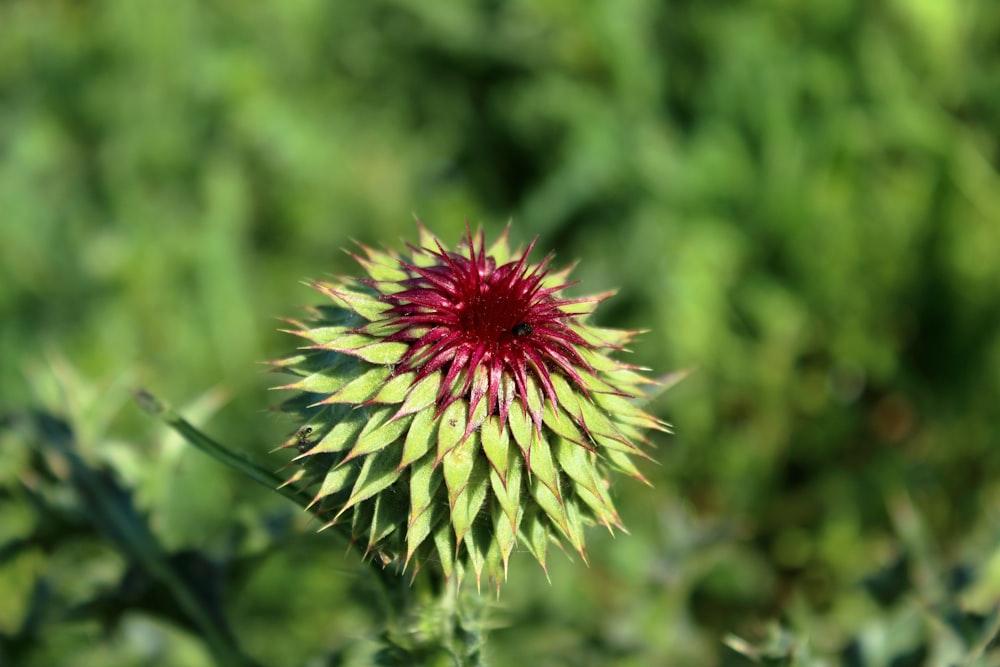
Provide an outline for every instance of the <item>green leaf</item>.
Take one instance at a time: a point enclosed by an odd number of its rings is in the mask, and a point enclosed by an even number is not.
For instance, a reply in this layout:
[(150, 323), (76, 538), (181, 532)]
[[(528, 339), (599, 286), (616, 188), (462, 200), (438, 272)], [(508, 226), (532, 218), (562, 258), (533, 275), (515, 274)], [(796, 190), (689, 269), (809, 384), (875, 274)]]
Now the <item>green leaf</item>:
[(407, 522), (405, 496), (398, 493), (384, 493), (376, 496), (373, 517), (369, 534), (368, 547), (369, 551), (381, 543), (388, 537), (398, 530), (405, 529)]
[(582, 321), (585, 322), (589, 321), (590, 316), (594, 313), (602, 301), (616, 294), (618, 290), (610, 290), (603, 292), (594, 294), (590, 294), (571, 304), (568, 308), (576, 315), (575, 320), (578, 322)]
[(358, 473), (358, 466), (354, 465), (346, 465), (334, 468), (325, 475), (322, 485), (310, 504), (310, 506), (326, 497), (340, 492), (351, 486), (357, 477)]
[(588, 562), (585, 549), (584, 524), (582, 514), (578, 505), (575, 499), (570, 498), (565, 501), (563, 505), (568, 520), (567, 529), (569, 540), (572, 545), (580, 555), (584, 562)]
[[(477, 458), (478, 450), (478, 439), (474, 433), (459, 444), (449, 449), (441, 460), (445, 482), (448, 490), (449, 504), (453, 510), (457, 499), (467, 485)], [(444, 431), (444, 415), (440, 429)]]
[(494, 257), (499, 267), (507, 263), (512, 260), (509, 245), (509, 222), (508, 225), (504, 230), (491, 245), (485, 255)]
[(644, 429), (658, 429), (662, 428), (659, 421), (622, 396), (602, 393), (595, 393), (592, 398), (595, 404), (615, 421), (622, 422)]
[(443, 478), (441, 467), (433, 465), (433, 461), (429, 457), (410, 467), (410, 480), (409, 484), (410, 494), (410, 511), (409, 522), (413, 522), (432, 505)]
[(525, 507), (521, 525), (520, 540), (539, 563), (548, 578), (546, 563), (547, 550), (550, 533), (537, 505), (531, 504)]
[(411, 348), (409, 344), (401, 342), (378, 342), (366, 346), (355, 349), (350, 353), (355, 356), (359, 357), (371, 363), (380, 364), (396, 364), (400, 362), (405, 354)]
[[(457, 540), (462, 541), (475, 520), (485, 500), (489, 487), (489, 464), (481, 457), (475, 456), (472, 470), (465, 485), (452, 504), (451, 509), (451, 521)], [(448, 478), (448, 471), (445, 466), (444, 473), (447, 484)], [(447, 456), (444, 463), (447, 467)], [(459, 447), (452, 451), (458, 451)], [(449, 495), (451, 490), (449, 486)], [(470, 437), (470, 441), (474, 438)]]
[(356, 364), (348, 363), (340, 363), (312, 374), (294, 383), (277, 388), (293, 390), (316, 394), (333, 394), (342, 388), (353, 378), (357, 376), (358, 368)]
[[(415, 552), (431, 533), (443, 523), (447, 525), (448, 509), (446, 505), (442, 503), (426, 506), (415, 516), (411, 516), (406, 533), (407, 551), (406, 559), (408, 563)], [(440, 482), (440, 474), (437, 481)]]
[(477, 429), (485, 422), (489, 409), (489, 405), (484, 395), (483, 399), (478, 402), (470, 417), (466, 426), (464, 432), (470, 432), (475, 429)]
[(304, 328), (297, 330), (288, 332), (305, 338), (317, 345), (323, 346), (341, 337), (352, 329), (345, 325), (337, 325), (335, 326), (320, 326), (312, 328)]
[[(442, 245), (440, 240), (422, 223), (418, 221), (418, 225), (419, 243), (417, 247), (435, 249)], [(414, 255), (408, 258), (414, 265), (422, 267), (430, 266), (435, 264), (440, 260), (426, 252), (422, 252)]]
[(598, 520), (605, 525), (622, 528), (622, 524), (597, 470), (594, 453), (574, 443), (558, 438), (554, 443), (556, 458), (561, 468), (574, 483), (574, 491), (593, 512)]
[(482, 447), (485, 454), (494, 470), (498, 473), (501, 479), (506, 479), (507, 473), (510, 432), (500, 423), (498, 416), (490, 416), (482, 426), (480, 432)]
[(521, 501), (520, 495), (522, 478), (522, 470), (520, 454), (515, 448), (508, 448), (507, 479), (502, 479), (495, 469), (491, 470), (490, 480), (494, 496), (498, 504), (515, 528), (519, 516)]
[(366, 425), (345, 460), (349, 460), (358, 456), (369, 455), (380, 450), (399, 439), (406, 430), (413, 416), (409, 416), (394, 420), (389, 420), (394, 410), (388, 406), (373, 411)]
[(397, 469), (396, 464), (399, 454), (398, 447), (388, 447), (376, 453), (365, 458), (358, 477), (353, 486), (350, 497), (338, 514), (338, 516), (349, 508), (387, 488), (399, 478), (401, 473)]
[(618, 369), (607, 374), (606, 378), (609, 383), (621, 389), (625, 389), (627, 393), (633, 394), (642, 393), (638, 388), (656, 383), (646, 376), (636, 372), (628, 367), (624, 365)]
[(323, 347), (326, 349), (344, 353), (348, 353), (357, 356), (355, 352), (359, 349), (376, 343), (378, 339), (370, 336), (358, 333), (353, 329), (347, 329), (343, 335), (331, 341)]
[(448, 406), (440, 416), (438, 430), (437, 462), (441, 461), (450, 450), (460, 443), (465, 432), (466, 424), (466, 405), (464, 401), (458, 399)]
[[(591, 368), (600, 373), (607, 373), (619, 370), (624, 366), (621, 362), (590, 348), (578, 347), (577, 350), (581, 357)], [(584, 375), (590, 375), (588, 372)]]
[(517, 544), (518, 539), (517, 535), (520, 522), (523, 512), (518, 504), (514, 509), (513, 518), (507, 514), (507, 510), (499, 504), (493, 504), (493, 543), (498, 551), (503, 565), (503, 574), (505, 579), (510, 556)]
[[(374, 515), (374, 500), (369, 500), (360, 502), (354, 507), (351, 516), (351, 522), (352, 540), (355, 542), (362, 542), (366, 537), (369, 532)], [(336, 521), (337, 517), (333, 519)]]
[(336, 303), (356, 313), (365, 319), (371, 321), (381, 318), (386, 309), (392, 307), (387, 303), (382, 302), (372, 296), (329, 284), (316, 282), (314, 287), (327, 296)]
[(525, 383), (525, 397), (529, 414), (531, 415), (532, 421), (540, 422), (542, 414), (543, 404), (543, 395), (542, 390), (534, 376), (529, 374)]
[[(436, 430), (438, 420), (430, 410), (426, 410), (415, 415), (406, 434), (402, 456), (398, 467), (403, 468), (422, 458), (431, 448), (435, 443)], [(429, 468), (434, 467), (431, 461), (425, 465)]]
[(376, 394), (390, 376), (392, 371), (389, 366), (374, 366), (348, 383), (335, 393), (323, 400), (319, 404), (340, 403), (349, 403), (356, 404), (364, 402)]
[(648, 481), (639, 471), (626, 453), (613, 449), (606, 449), (603, 453), (605, 457), (613, 468), (623, 473), (633, 477), (649, 485)]
[(604, 447), (631, 454), (643, 455), (640, 449), (627, 440), (611, 422), (603, 411), (589, 401), (584, 400), (579, 402), (581, 410), (581, 425), (595, 442)]
[(561, 408), (565, 412), (575, 416), (579, 414), (579, 410), (578, 401), (584, 398), (578, 391), (571, 386), (564, 376), (560, 374), (551, 374), (551, 381)]
[(442, 373), (439, 371), (429, 375), (413, 385), (398, 411), (400, 415), (410, 414), (416, 412), (421, 411), (431, 406), (436, 402), (438, 393), (442, 379)]
[(581, 373), (579, 377), (582, 387), (591, 394), (598, 393), (614, 393), (622, 391), (624, 389), (609, 382), (610, 376), (605, 373), (599, 375), (595, 375), (590, 373)]
[(599, 484), (596, 475), (594, 454), (576, 443), (558, 437), (551, 439), (552, 446), (561, 469), (578, 485), (598, 493)]
[(571, 534), (568, 516), (567, 516), (563, 499), (555, 494), (551, 489), (536, 478), (532, 480), (529, 486), (530, 491), (537, 504), (554, 525), (560, 530), (567, 539), (571, 539)]
[(543, 414), (543, 422), (552, 432), (561, 437), (583, 445), (588, 442), (584, 435), (578, 430), (569, 414), (560, 410), (556, 410), (550, 402), (546, 402)]
[(322, 438), (319, 442), (306, 453), (307, 456), (323, 453), (338, 452), (349, 448), (354, 442), (368, 420), (369, 412), (366, 408), (365, 409), (351, 410), (326, 434)]
[(411, 385), (417, 374), (413, 372), (409, 372), (393, 376), (378, 392), (371, 400), (372, 403), (393, 404), (401, 403), (409, 394), (411, 390)]
[(585, 326), (569, 322), (568, 326), (590, 344), (598, 348), (623, 348), (634, 338), (635, 334), (641, 332), (626, 330), (598, 327), (589, 324)]
[(610, 437), (602, 434), (592, 433), (592, 439), (599, 447), (601, 453), (606, 455), (608, 452), (613, 451), (626, 455), (639, 456), (645, 458), (649, 458), (649, 456), (635, 445), (628, 441), (627, 437), (623, 435), (616, 437)]
[(486, 564), (489, 550), (493, 540), (489, 523), (477, 522), (466, 534), (463, 539), (467, 555), (476, 577), (477, 591), (480, 589), (482, 573)]
[(524, 457), (526, 458), (531, 447), (531, 444), (536, 432), (534, 424), (530, 422), (522, 406), (517, 401), (511, 404), (508, 416), (508, 422), (511, 434), (513, 435)]
[(434, 543), (437, 549), (441, 567), (446, 577), (450, 578), (456, 569), (455, 552), (455, 543), (454, 536), (451, 525), (448, 521), (443, 521), (432, 531)]
[(401, 267), (398, 260), (385, 253), (365, 247), (367, 258), (358, 257), (356, 258), (371, 278), (378, 282), (391, 283), (397, 283), (408, 279), (409, 275)]
[(559, 487), (558, 474), (554, 465), (550, 445), (546, 439), (539, 439), (536, 435), (526, 458), (529, 473), (549, 488), (556, 497), (560, 498), (561, 493)]

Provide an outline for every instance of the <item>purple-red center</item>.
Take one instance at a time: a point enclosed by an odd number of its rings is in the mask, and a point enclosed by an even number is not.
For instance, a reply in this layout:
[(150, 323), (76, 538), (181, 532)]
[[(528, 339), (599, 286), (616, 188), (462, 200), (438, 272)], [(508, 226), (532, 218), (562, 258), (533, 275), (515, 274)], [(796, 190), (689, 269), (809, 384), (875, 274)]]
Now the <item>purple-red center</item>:
[[(494, 258), (485, 254), (483, 233), (467, 239), (468, 256), (438, 248), (413, 249), (438, 260), (430, 266), (402, 263), (411, 277), (401, 282), (403, 289), (384, 298), (393, 305), (387, 312), (389, 325), (402, 327), (387, 339), (408, 342), (411, 346), (401, 361), (397, 372), (416, 371), (418, 380), (440, 369), (445, 373), (437, 402), (441, 411), (460, 397), (469, 397), (471, 413), (485, 396), (489, 412), (506, 418), (510, 404), (516, 397), (529, 412), (540, 427), (541, 415), (537, 407), (531, 411), (528, 398), (532, 378), (551, 401), (557, 401), (550, 374), (559, 373), (581, 386), (580, 371), (593, 372), (576, 349), (591, 346), (564, 322), (580, 313), (567, 312), (564, 307), (596, 299), (560, 300), (557, 294), (569, 284), (543, 287), (549, 257), (533, 267), (526, 262), (534, 242), (517, 259), (499, 266)], [(503, 389), (504, 381), (513, 381), (512, 389)]]

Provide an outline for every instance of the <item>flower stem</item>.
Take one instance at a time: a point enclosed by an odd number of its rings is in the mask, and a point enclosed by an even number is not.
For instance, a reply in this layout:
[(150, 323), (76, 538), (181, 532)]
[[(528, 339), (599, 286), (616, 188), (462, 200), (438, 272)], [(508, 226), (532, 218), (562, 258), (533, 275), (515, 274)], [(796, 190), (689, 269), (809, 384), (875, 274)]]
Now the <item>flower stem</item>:
[(462, 606), (461, 587), (456, 577), (451, 577), (442, 590), (440, 605), (443, 635), (443, 643), (455, 661), (456, 667), (483, 667), (482, 651), (484, 640), (481, 610), (477, 609), (473, 615), (469, 616), (463, 613)]
[(171, 407), (147, 391), (141, 389), (134, 392), (135, 399), (141, 407), (151, 414), (157, 417), (177, 432), (191, 444), (218, 461), (236, 470), (251, 479), (288, 498), (303, 508), (307, 508), (312, 500), (308, 494), (292, 485), (284, 485), (285, 480), (238, 455), (203, 433), (183, 418)]
[[(291, 484), (287, 484), (282, 478), (239, 455), (202, 432), (178, 414), (173, 408), (144, 389), (133, 391), (136, 400), (143, 409), (160, 419), (198, 449), (220, 462), (273, 491), (291, 500), (304, 509), (308, 509), (312, 502), (311, 496), (301, 489)], [(387, 586), (380, 568), (371, 560), (366, 560), (376, 580), (383, 587)], [(333, 525), (332, 530), (349, 542), (352, 540), (349, 530), (339, 525)]]

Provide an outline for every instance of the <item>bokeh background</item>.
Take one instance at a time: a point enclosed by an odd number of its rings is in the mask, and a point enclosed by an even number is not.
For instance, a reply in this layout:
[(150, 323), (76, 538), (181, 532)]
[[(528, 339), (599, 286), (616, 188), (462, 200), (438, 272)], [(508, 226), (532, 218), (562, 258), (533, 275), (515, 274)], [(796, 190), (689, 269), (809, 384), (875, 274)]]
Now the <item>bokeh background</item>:
[[(654, 489), (624, 479), (614, 489), (629, 536), (592, 531), (590, 566), (553, 554), (550, 585), (528, 555), (517, 556), (497, 608), (488, 651), (494, 665), (739, 665), (766, 654), (860, 665), (1000, 664), (989, 648), (1000, 593), (1000, 12), (990, 0), (513, 1), (421, 2), (416, 0), (239, 2), (99, 0), (9, 0), (0, 4), (0, 407), (7, 427), (29, 412), (65, 419), (85, 460), (111, 470), (167, 549), (196, 552), (221, 565), (225, 607), (240, 644), (265, 665), (341, 664), (342, 650), (379, 630), (361, 589), (358, 554), (319, 534), (290, 504), (183, 445), (132, 404), (128, 389), (142, 385), (177, 405), (198, 425), (255, 461), (278, 469), (281, 456), (268, 454), (291, 427), (265, 409), (277, 401), (262, 362), (293, 347), (278, 321), (316, 298), (301, 279), (355, 271), (346, 252), (356, 242), (395, 247), (416, 239), (415, 215), (448, 242), (458, 242), (468, 221), (494, 237), (510, 219), (512, 240), (555, 250), (557, 265), (575, 262), (582, 292), (620, 289), (596, 314), (602, 325), (646, 329), (629, 358), (660, 373), (694, 367), (694, 374), (650, 405), (677, 430), (656, 440), (658, 463), (642, 467)], [(99, 532), (53, 532), (48, 542), (25, 542), (44, 518), (23, 491), (35, 487), (85, 518), (89, 509), (52, 478), (39, 481), (32, 463), (45, 439), (12, 427), (0, 431), (0, 538), (10, 547), (0, 552), (0, 644), (23, 665), (211, 665), (199, 639), (147, 609), (96, 620), (79, 609), (120, 586), (128, 562)], [(249, 554), (257, 560), (238, 581), (225, 566)]]

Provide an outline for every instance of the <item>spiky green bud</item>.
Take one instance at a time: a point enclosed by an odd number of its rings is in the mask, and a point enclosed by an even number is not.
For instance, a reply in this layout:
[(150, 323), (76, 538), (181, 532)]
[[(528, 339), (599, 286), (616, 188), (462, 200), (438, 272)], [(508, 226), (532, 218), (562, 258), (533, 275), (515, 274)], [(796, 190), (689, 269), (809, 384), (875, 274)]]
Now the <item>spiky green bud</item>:
[(588, 524), (622, 527), (609, 492), (609, 473), (614, 470), (645, 481), (631, 460), (642, 453), (643, 430), (667, 427), (635, 405), (647, 380), (637, 368), (607, 356), (621, 349), (636, 332), (594, 327), (586, 322), (605, 294), (573, 299), (563, 297), (569, 270), (549, 271), (549, 256), (536, 265), (527, 261), (534, 242), (525, 251), (510, 252), (506, 232), (487, 250), (482, 232), (449, 251), (421, 225), (421, 244), (402, 253), (361, 248), (363, 256), (354, 256), (368, 276), (315, 282), (311, 285), (329, 299), (289, 331), (308, 341), (298, 354), (274, 363), (298, 379), (280, 388), (298, 392), (281, 406), (301, 423), (283, 447), (298, 448), (296, 481), (316, 490), (312, 509), (330, 525), (343, 521), (369, 554), (410, 564), (439, 563), (446, 575), (473, 570), (478, 583), (484, 573), (499, 584), (518, 544), (530, 551), (544, 569), (549, 543), (568, 544), (585, 558), (584, 528)]

